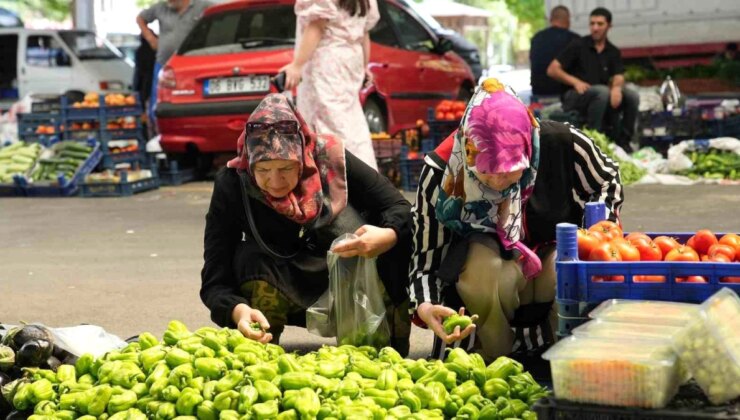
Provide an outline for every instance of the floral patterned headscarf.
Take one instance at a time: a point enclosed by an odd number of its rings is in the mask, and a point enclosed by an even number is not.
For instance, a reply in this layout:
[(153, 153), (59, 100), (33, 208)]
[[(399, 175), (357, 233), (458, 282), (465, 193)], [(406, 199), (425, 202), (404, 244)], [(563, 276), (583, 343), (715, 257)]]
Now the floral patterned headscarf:
[[(508, 250), (517, 249), (522, 255), (522, 271), (527, 278), (533, 278), (541, 269), (541, 263), (537, 255), (522, 243), (524, 204), (533, 191), (539, 158), (539, 124), (520, 100), (496, 79), (491, 78), (484, 81), (476, 90), (468, 105), (456, 135), (451, 155), (442, 180), (436, 210), (437, 219), (450, 229), (463, 236), (476, 232), (488, 232), (497, 234), (503, 246)], [(479, 180), (476, 174), (492, 174), (518, 171), (524, 170), (520, 180), (501, 191), (494, 190)]]
[[(261, 201), (289, 219), (302, 225), (311, 224), (316, 228), (328, 224), (347, 206), (346, 168), (343, 142), (331, 135), (319, 135), (311, 131), (291, 102), (282, 94), (270, 94), (264, 98), (249, 118), (248, 123), (262, 123), (269, 124), (286, 121), (298, 122), (299, 133), (294, 135), (280, 133), (273, 129), (266, 130), (256, 135), (247, 135), (246, 129), (240, 136), (237, 143), (238, 157), (228, 162), (227, 167), (236, 169), (248, 182), (244, 182), (248, 195)], [(285, 197), (276, 198), (259, 189), (255, 180), (253, 170), (256, 163), (271, 160), (288, 160), (298, 162), (300, 166), (299, 182), (295, 189)]]

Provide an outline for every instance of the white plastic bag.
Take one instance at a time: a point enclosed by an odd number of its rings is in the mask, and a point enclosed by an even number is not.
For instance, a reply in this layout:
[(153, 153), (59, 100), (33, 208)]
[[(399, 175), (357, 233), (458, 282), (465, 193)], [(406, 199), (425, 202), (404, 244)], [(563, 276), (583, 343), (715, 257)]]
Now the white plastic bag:
[[(311, 333), (322, 336), (336, 336), (338, 344), (369, 345), (380, 348), (390, 343), (390, 330), (386, 317), (386, 310), (384, 300), (384, 287), (377, 273), (376, 258), (366, 258), (360, 257), (342, 258), (329, 251), (327, 257), (329, 272), (329, 288), (307, 311), (307, 328)], [(354, 234), (345, 234), (336, 239), (332, 244), (332, 249), (343, 241), (356, 238)]]
[[(54, 342), (54, 346), (62, 349), (78, 357), (86, 353), (90, 353), (97, 358), (112, 350), (119, 349), (124, 347), (128, 344), (117, 336), (106, 332), (102, 327), (94, 325), (82, 325), (70, 327), (51, 328), (42, 324), (37, 324), (49, 330), (53, 336)], [(1, 324), (4, 329), (9, 330), (15, 327), (15, 325)]]

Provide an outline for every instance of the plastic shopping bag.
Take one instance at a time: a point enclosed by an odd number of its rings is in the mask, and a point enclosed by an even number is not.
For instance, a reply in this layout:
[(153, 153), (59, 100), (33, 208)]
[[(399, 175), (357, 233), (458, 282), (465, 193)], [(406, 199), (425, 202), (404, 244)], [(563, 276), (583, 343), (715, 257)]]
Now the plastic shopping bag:
[[(322, 336), (336, 336), (339, 345), (349, 344), (358, 346), (365, 345), (380, 347), (388, 345), (390, 341), (390, 331), (386, 316), (386, 310), (384, 300), (384, 287), (377, 273), (376, 258), (365, 258), (361, 257), (343, 258), (328, 251), (327, 258), (329, 273), (329, 288), (307, 311), (307, 327), (309, 332)], [(346, 234), (333, 241), (332, 247), (344, 240), (355, 238), (353, 234)]]

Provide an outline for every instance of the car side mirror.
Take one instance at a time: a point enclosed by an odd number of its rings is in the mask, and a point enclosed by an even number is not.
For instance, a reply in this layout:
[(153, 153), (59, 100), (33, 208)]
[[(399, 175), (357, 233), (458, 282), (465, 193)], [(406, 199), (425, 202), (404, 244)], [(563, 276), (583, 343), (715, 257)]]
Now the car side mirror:
[(452, 41), (444, 37), (440, 37), (438, 42), (435, 48), (435, 52), (438, 54), (442, 55), (448, 52), (453, 50), (454, 45), (453, 45)]

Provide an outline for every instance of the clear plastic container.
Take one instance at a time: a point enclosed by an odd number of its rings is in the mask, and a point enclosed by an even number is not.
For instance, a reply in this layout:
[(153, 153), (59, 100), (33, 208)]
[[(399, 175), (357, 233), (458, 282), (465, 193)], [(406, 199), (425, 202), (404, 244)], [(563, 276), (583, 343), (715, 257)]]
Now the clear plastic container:
[(698, 316), (699, 308), (698, 304), (657, 301), (648, 301), (616, 299), (612, 299), (603, 302), (589, 314), (590, 318), (613, 322), (623, 322), (656, 325), (686, 326), (692, 320)]
[(577, 402), (626, 407), (659, 408), (663, 407), (676, 395), (680, 381), (675, 352), (663, 345), (656, 345), (656, 341), (634, 340), (629, 341), (571, 336), (560, 341), (545, 353), (542, 357), (550, 361), (555, 397)]
[(674, 339), (674, 348), (710, 401), (715, 404), (721, 404), (740, 396), (740, 298), (728, 288), (723, 288), (701, 304), (699, 314), (689, 325), (685, 332), (677, 334)]
[[(638, 340), (651, 341), (655, 342), (655, 346), (665, 346), (666, 351), (673, 351), (673, 339), (687, 329), (687, 326), (654, 325), (620, 322), (612, 322), (599, 319), (594, 319), (575, 328), (572, 332), (575, 337), (620, 340), (627, 342)], [(683, 362), (679, 359), (677, 363), (678, 370), (681, 383), (687, 383), (691, 378), (691, 374)]]

